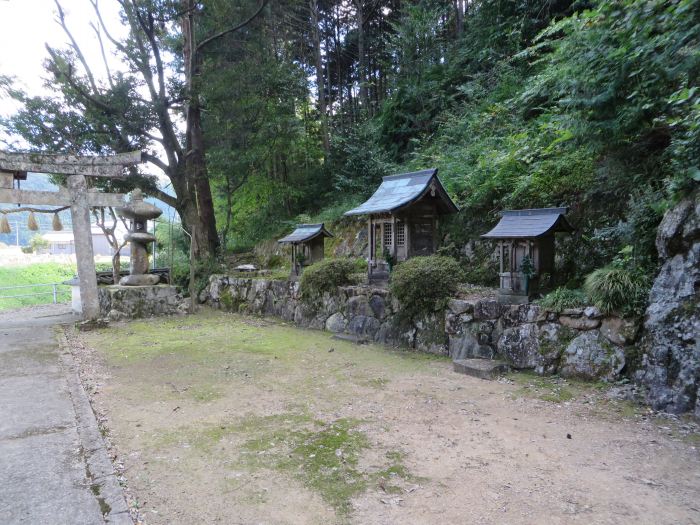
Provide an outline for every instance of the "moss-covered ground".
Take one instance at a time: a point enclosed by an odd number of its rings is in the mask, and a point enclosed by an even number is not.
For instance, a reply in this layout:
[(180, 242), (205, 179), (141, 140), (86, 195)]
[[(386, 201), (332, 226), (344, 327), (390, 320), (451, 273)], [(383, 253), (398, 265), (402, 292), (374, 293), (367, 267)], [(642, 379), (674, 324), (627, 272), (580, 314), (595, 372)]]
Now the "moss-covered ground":
[(123, 468), (128, 500), (141, 524), (153, 525), (202, 523), (353, 524), (570, 523), (578, 512), (585, 523), (685, 523), (694, 520), (698, 465), (696, 432), (671, 421), (656, 423), (635, 404), (608, 398), (609, 385), (519, 373), (500, 381), (486, 381), (454, 373), (449, 360), (419, 353), (332, 339), (329, 333), (301, 329), (278, 321), (205, 310), (196, 315), (135, 321), (72, 336), (85, 381), (106, 438), (116, 446), (118, 468)]
[[(337, 416), (337, 409), (349, 403), (359, 394), (382, 392), (394, 377), (429, 370), (431, 363), (444, 364), (443, 359), (428, 355), (373, 346), (360, 346), (334, 339), (324, 332), (302, 330), (284, 323), (211, 311), (196, 316), (131, 322), (118, 329), (112, 328), (93, 331), (83, 336), (88, 345), (98, 349), (107, 366), (120, 380), (127, 403), (138, 413), (164, 403), (173, 404), (175, 413), (162, 422), (144, 421), (141, 425), (148, 427), (148, 436), (141, 436), (141, 442), (155, 457), (186, 453), (189, 459), (212, 461), (223, 453), (231, 469), (252, 472), (272, 471), (299, 484), (322, 499), (340, 521), (350, 513), (352, 499), (370, 488), (378, 488), (388, 494), (401, 492), (401, 485), (417, 479), (403, 463), (404, 454), (398, 449), (376, 448), (363, 429), (364, 419)], [(366, 452), (374, 457), (370, 465), (360, 461)], [(192, 419), (179, 417), (185, 411), (196, 414)], [(237, 406), (235, 415), (226, 409)]]

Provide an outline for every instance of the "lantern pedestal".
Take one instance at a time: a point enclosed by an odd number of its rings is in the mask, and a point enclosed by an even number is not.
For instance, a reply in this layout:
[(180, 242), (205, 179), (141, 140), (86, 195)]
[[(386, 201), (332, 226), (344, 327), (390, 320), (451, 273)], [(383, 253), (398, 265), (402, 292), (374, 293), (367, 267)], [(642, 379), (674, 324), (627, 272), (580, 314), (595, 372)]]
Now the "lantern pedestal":
[(131, 285), (127, 286), (117, 285), (101, 286), (98, 291), (101, 316), (115, 321), (166, 315), (181, 313), (180, 306), (182, 300), (175, 286), (167, 285), (149, 285), (145, 286)]

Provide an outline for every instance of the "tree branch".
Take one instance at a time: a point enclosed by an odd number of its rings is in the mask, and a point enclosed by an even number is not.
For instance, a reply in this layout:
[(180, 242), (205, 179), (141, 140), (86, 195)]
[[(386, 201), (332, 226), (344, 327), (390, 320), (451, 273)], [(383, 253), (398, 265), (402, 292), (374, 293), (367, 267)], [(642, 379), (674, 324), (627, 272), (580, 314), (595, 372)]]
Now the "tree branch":
[(99, 43), (101, 55), (103, 60), (103, 64), (105, 68), (108, 82), (111, 88), (114, 89), (114, 84), (112, 78), (111, 72), (106, 56), (104, 45), (99, 26), (91, 22), (90, 24), (94, 31), (97, 37)]
[(247, 19), (241, 23), (235, 26), (228, 29), (222, 31), (202, 40), (196, 47), (197, 52), (201, 51), (205, 46), (214, 41), (226, 35), (237, 31), (241, 29), (247, 25), (255, 19), (262, 11), (267, 4), (269, 0), (262, 0), (260, 5), (256, 11)]
[(54, 0), (58, 10), (58, 22), (70, 40), (72, 46), (85, 70), (85, 71), (94, 94), (99, 94), (99, 92), (93, 74), (81, 50), (71, 32), (68, 28), (65, 19), (65, 14), (59, 0)]
[(178, 202), (177, 198), (172, 196), (157, 188), (153, 189), (149, 189), (149, 194), (154, 197), (160, 200), (169, 206), (174, 207), (172, 208), (177, 208)]
[(98, 0), (89, 0), (93, 7), (97, 16), (100, 26), (108, 39), (117, 49), (125, 55), (128, 55), (128, 51), (126, 47), (120, 42), (113, 38), (109, 32), (103, 20), (102, 15), (99, 9)]
[(72, 68), (69, 62), (68, 67), (68, 71), (63, 71), (59, 65), (59, 57), (57, 52), (46, 43), (45, 47), (52, 58), (56, 73), (63, 75), (71, 86), (86, 100), (90, 102), (97, 107), (110, 114), (116, 114), (115, 110), (111, 106), (96, 98), (80, 86), (73, 76)]
[(160, 169), (166, 174), (169, 175), (170, 166), (164, 162), (154, 155), (149, 154), (144, 152), (142, 155), (142, 159), (146, 162), (148, 162), (154, 165)]

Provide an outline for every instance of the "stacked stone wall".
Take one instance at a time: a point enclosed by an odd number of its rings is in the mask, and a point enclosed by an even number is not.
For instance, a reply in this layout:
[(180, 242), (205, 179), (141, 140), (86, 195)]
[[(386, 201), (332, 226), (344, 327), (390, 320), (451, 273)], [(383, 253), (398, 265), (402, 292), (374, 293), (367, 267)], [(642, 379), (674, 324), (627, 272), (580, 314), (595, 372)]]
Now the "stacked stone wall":
[(594, 307), (572, 309), (557, 313), (534, 304), (522, 305), (503, 305), (493, 298), (451, 299), (444, 310), (429, 313), (418, 319), (407, 320), (401, 314), (400, 306), (386, 289), (367, 286), (342, 287), (311, 304), (301, 299), (298, 282), (240, 278), (214, 274), (199, 299), (215, 308), (256, 315), (273, 316), (306, 328), (319, 329), (355, 337), (359, 340), (409, 348), (459, 359), (468, 358), (503, 359), (516, 369), (531, 369), (540, 374), (553, 374), (590, 379), (617, 380), (633, 359), (639, 324), (638, 320), (605, 317)]

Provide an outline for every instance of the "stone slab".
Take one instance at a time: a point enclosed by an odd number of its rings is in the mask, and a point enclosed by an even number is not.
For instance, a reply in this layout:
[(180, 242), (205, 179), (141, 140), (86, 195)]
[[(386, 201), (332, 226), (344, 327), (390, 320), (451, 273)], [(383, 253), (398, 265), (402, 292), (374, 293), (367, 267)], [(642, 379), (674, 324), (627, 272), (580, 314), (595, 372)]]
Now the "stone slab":
[(357, 344), (365, 344), (369, 341), (367, 339), (360, 336), (353, 334), (337, 333), (330, 337), (333, 339), (351, 342)]
[(461, 359), (453, 361), (453, 368), (455, 372), (483, 379), (492, 379), (504, 375), (510, 371), (510, 367), (507, 363), (498, 360), (478, 359)]

